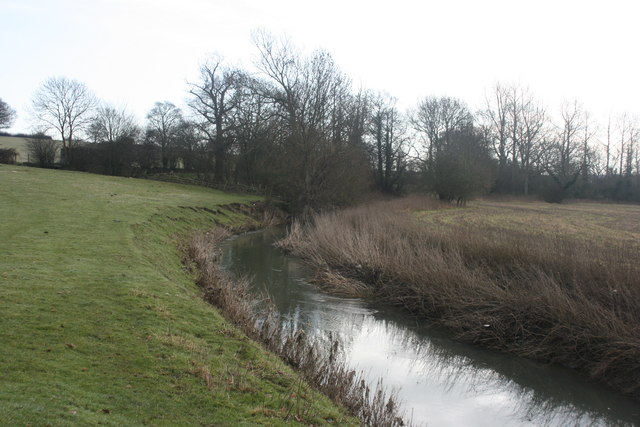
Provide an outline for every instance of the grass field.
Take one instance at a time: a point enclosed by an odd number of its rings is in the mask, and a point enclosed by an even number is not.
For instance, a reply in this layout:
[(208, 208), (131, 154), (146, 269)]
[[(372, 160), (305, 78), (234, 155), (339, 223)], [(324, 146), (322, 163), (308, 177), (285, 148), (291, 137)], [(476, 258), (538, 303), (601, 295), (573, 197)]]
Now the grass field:
[(366, 296), (388, 304), (401, 306), (422, 320), (445, 327), (457, 338), (493, 349), (570, 367), (640, 399), (640, 206), (588, 203), (549, 204), (538, 202), (510, 202), (476, 201), (463, 208), (453, 208), (431, 199), (413, 200), (379, 202), (339, 212), (316, 216), (312, 224), (295, 224), (281, 246), (306, 259), (318, 268), (318, 281), (333, 291), (356, 296)]
[(429, 210), (417, 212), (417, 216), (427, 223), (439, 226), (455, 225), (468, 226), (554, 238), (560, 236), (576, 239), (596, 245), (610, 243), (640, 246), (640, 206), (631, 204), (591, 203), (593, 202), (571, 202), (563, 204), (555, 204), (536, 202), (478, 200), (469, 203), (466, 209)]
[(176, 243), (194, 231), (210, 228), (215, 221), (237, 225), (249, 219), (219, 206), (248, 201), (249, 197), (224, 194), (208, 189), (149, 181), (0, 165), (0, 425), (32, 426), (121, 425), (266, 425), (355, 423), (320, 394), (313, 391), (279, 360), (243, 335), (201, 299), (200, 291), (194, 284), (194, 274), (184, 270)]

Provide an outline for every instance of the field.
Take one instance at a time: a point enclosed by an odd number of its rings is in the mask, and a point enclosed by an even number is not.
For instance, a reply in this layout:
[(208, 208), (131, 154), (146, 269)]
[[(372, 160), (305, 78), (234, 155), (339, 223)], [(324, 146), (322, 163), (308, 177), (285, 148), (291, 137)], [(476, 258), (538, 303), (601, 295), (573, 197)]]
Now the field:
[(370, 298), (404, 308), (423, 321), (444, 327), (460, 340), (542, 361), (561, 364), (577, 370), (616, 389), (640, 398), (640, 238), (640, 207), (635, 205), (576, 203), (553, 205), (537, 202), (476, 201), (463, 208), (454, 208), (431, 199), (414, 199), (378, 202), (340, 212), (318, 215), (311, 224), (295, 224), (280, 246), (306, 259), (318, 268), (317, 281), (331, 291)]
[(577, 239), (593, 245), (611, 244), (627, 244), (633, 246), (640, 246), (640, 205), (579, 202), (559, 204), (511, 201), (504, 202), (484, 200), (469, 202), (466, 209), (429, 210), (415, 213), (421, 220), (434, 225), (464, 225), (509, 232), (522, 233), (551, 238), (563, 237)]
[[(26, 147), (27, 139), (22, 137), (0, 136), (0, 149), (6, 149), (11, 148), (15, 149), (17, 153), (16, 163), (23, 163), (34, 162), (30, 157), (28, 149)], [(59, 150), (58, 150), (55, 161), (58, 162), (60, 155)]]
[(312, 390), (280, 360), (249, 339), (201, 299), (201, 290), (194, 284), (195, 274), (184, 268), (178, 246), (194, 232), (211, 228), (215, 222), (240, 226), (250, 220), (222, 205), (247, 202), (254, 197), (231, 195), (203, 188), (150, 181), (0, 165), (0, 425), (74, 426), (79, 425), (281, 425), (339, 423), (355, 423), (324, 396)]

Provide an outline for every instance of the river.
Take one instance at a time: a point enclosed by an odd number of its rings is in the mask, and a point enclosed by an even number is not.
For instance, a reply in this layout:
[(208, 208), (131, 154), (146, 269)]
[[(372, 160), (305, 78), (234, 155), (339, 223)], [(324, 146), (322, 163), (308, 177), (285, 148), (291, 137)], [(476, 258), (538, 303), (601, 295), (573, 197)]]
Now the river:
[(322, 292), (307, 281), (313, 271), (298, 259), (284, 254), (271, 245), (285, 233), (280, 227), (234, 237), (223, 244), (223, 267), (235, 274), (250, 276), (256, 292), (269, 292), (280, 314), (282, 321), (304, 329), (307, 333), (320, 335), (329, 331), (338, 333), (343, 340), (349, 365), (363, 371), (372, 385), (381, 377), (386, 387), (396, 389), (407, 418), (417, 425), (448, 426), (640, 426), (640, 406), (631, 399), (591, 382), (566, 367), (552, 366), (489, 351), (451, 340), (444, 332), (423, 326), (407, 315), (396, 310), (373, 305), (359, 299), (336, 297)]

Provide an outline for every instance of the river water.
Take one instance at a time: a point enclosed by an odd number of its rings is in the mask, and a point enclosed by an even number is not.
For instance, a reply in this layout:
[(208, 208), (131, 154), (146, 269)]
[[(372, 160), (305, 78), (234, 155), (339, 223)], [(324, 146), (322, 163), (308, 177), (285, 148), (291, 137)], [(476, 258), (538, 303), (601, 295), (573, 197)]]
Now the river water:
[(640, 406), (631, 399), (589, 382), (568, 368), (546, 365), (481, 349), (449, 339), (444, 332), (424, 327), (410, 317), (396, 310), (371, 305), (361, 300), (327, 295), (306, 281), (314, 272), (299, 260), (276, 249), (271, 244), (285, 233), (281, 227), (234, 237), (222, 245), (224, 267), (235, 274), (250, 276), (256, 292), (268, 292), (273, 299), (283, 321), (303, 329), (309, 334), (338, 333), (343, 340), (349, 364), (362, 371), (373, 385), (381, 377), (386, 387), (396, 389), (407, 418), (419, 425), (444, 426), (640, 426)]

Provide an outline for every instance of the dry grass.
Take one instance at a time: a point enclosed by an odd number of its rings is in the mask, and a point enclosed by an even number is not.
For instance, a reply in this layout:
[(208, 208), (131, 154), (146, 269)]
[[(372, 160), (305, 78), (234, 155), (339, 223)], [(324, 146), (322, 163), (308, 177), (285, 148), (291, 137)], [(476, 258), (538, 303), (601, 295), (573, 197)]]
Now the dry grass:
[[(424, 221), (393, 207), (392, 201), (317, 216), (311, 225), (295, 224), (280, 245), (316, 265), (326, 279), (338, 275), (343, 277), (332, 282), (334, 287), (353, 282), (367, 284), (367, 294), (378, 300), (403, 307), (422, 318), (449, 328), (460, 339), (539, 360), (563, 364), (579, 370), (619, 390), (640, 399), (640, 244), (633, 240), (618, 238), (608, 231), (595, 242), (573, 232), (569, 225), (560, 236), (545, 230), (544, 223), (519, 230), (511, 225), (522, 220), (513, 213), (515, 219), (504, 227), (473, 217), (474, 208), (422, 213)], [(540, 204), (527, 204), (531, 208), (547, 209)], [(465, 221), (454, 218), (460, 213), (466, 217)], [(602, 204), (592, 209), (606, 209)], [(622, 235), (630, 232), (623, 228)]]
[(491, 229), (542, 236), (562, 236), (570, 239), (598, 245), (610, 243), (617, 244), (624, 242), (630, 245), (640, 245), (640, 209), (637, 205), (623, 204), (609, 204), (588, 202), (579, 202), (560, 204), (537, 203), (518, 200), (507, 202), (482, 200), (469, 203), (468, 209), (433, 210), (418, 212), (418, 216), (424, 221), (437, 226), (454, 224), (459, 225), (468, 225), (484, 229)]
[(339, 341), (329, 334), (323, 342), (311, 341), (302, 330), (298, 331), (283, 327), (274, 308), (258, 301), (250, 291), (247, 280), (232, 280), (218, 266), (218, 253), (215, 248), (224, 239), (229, 236), (229, 232), (222, 228), (216, 228), (208, 233), (194, 235), (188, 250), (188, 257), (199, 266), (199, 284), (203, 288), (205, 300), (220, 308), (226, 317), (238, 326), (250, 337), (263, 344), (302, 374), (305, 379), (335, 402), (345, 407), (365, 425), (372, 426), (397, 426), (404, 425), (394, 394), (388, 394), (379, 383), (374, 391), (364, 381), (360, 375), (346, 366), (342, 357)]

